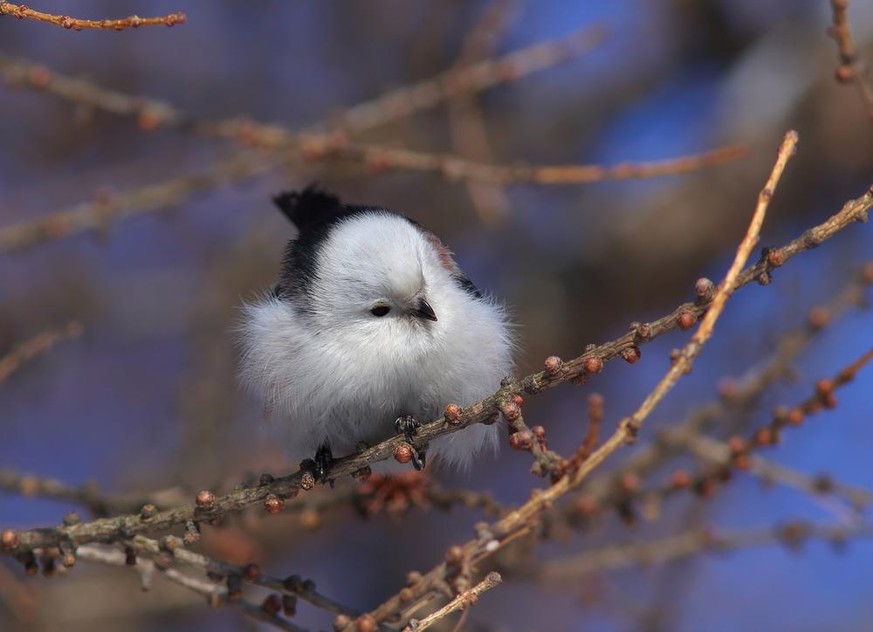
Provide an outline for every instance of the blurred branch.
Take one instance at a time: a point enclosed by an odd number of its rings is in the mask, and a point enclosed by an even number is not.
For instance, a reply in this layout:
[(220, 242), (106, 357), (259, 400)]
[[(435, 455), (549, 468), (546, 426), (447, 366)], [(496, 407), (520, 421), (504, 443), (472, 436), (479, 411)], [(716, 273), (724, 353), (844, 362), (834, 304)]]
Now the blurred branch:
[(462, 67), (456, 67), (439, 74), (432, 78), (397, 89), (377, 98), (346, 109), (335, 123), (339, 128), (351, 133), (357, 133), (399, 120), (420, 111), (431, 108), (460, 95), (478, 93), (501, 84), (518, 80), (582, 56), (603, 43), (608, 34), (603, 26), (590, 26), (578, 30), (563, 38), (552, 41), (541, 42), (493, 59), (487, 59)]
[(209, 170), (201, 173), (182, 177), (115, 195), (105, 195), (96, 200), (82, 203), (37, 219), (26, 221), (0, 228), (0, 253), (21, 250), (43, 242), (59, 240), (85, 232), (105, 230), (114, 221), (144, 214), (164, 212), (180, 204), (194, 194), (241, 181), (265, 173), (272, 167), (250, 152), (216, 164)]
[[(606, 31), (601, 27), (586, 27), (558, 40), (540, 43), (520, 49), (501, 57), (481, 61), (462, 68), (454, 68), (422, 81), (398, 89), (346, 109), (333, 123), (348, 133), (359, 133), (433, 107), (460, 95), (475, 93), (543, 71), (586, 53), (604, 41)], [(58, 73), (41, 64), (26, 59), (0, 54), (0, 69), (9, 84), (25, 86), (115, 115), (136, 117), (142, 130), (150, 130), (164, 126), (200, 130), (193, 118), (169, 104), (157, 100), (134, 96), (102, 87), (90, 81)], [(309, 130), (314, 132), (327, 126), (322, 124)]]
[(73, 320), (62, 329), (46, 331), (39, 334), (15, 347), (4, 356), (0, 357), (0, 386), (4, 383), (21, 365), (51, 350), (57, 343), (80, 336), (83, 330), (81, 323)]
[[(605, 180), (647, 178), (690, 172), (745, 156), (744, 147), (730, 146), (696, 155), (661, 161), (622, 164), (611, 167), (576, 165), (541, 166), (502, 166), (476, 163), (450, 156), (370, 145), (356, 145), (340, 141), (336, 137), (305, 135), (302, 141), (289, 139), (286, 146), (280, 149), (274, 135), (284, 133), (272, 128), (269, 133), (271, 146), (278, 151), (271, 157), (254, 155), (251, 151), (215, 164), (206, 171), (85, 203), (39, 218), (0, 228), (0, 253), (21, 250), (43, 242), (58, 240), (83, 232), (105, 229), (111, 221), (149, 213), (162, 212), (181, 204), (191, 195), (261, 175), (287, 162), (339, 159), (362, 163), (377, 172), (393, 169), (434, 172), (450, 179), (462, 179), (503, 184), (524, 183), (567, 185), (592, 183)], [(241, 133), (224, 130), (221, 135)]]
[(143, 18), (133, 15), (120, 19), (109, 19), (95, 20), (75, 18), (69, 16), (52, 14), (35, 10), (23, 5), (19, 5), (4, 1), (0, 1), (0, 16), (7, 15), (20, 19), (24, 19), (53, 24), (64, 28), (78, 31), (83, 29), (102, 30), (114, 30), (118, 31), (130, 28), (137, 28), (143, 26), (158, 26), (162, 25), (170, 27), (186, 22), (186, 17), (184, 13), (178, 12), (156, 17)]
[(849, 4), (848, 0), (831, 0), (832, 18), (832, 25), (828, 30), (828, 34), (836, 41), (838, 48), (840, 63), (835, 72), (836, 79), (843, 84), (855, 83), (867, 111), (868, 116), (873, 123), (873, 87), (868, 76), (869, 69), (866, 65), (860, 62), (851, 35), (847, 13)]
[[(369, 144), (354, 144), (341, 134), (297, 133), (288, 128), (232, 118), (216, 122), (196, 121), (168, 103), (108, 90), (84, 80), (72, 78), (26, 60), (0, 54), (0, 68), (9, 83), (24, 85), (121, 116), (136, 116), (141, 130), (152, 130), (164, 125), (191, 129), (203, 135), (232, 140), (242, 145), (270, 151), (270, 155), (256, 157), (249, 151), (211, 165), (205, 172), (145, 187), (99, 201), (85, 203), (39, 218), (0, 229), (0, 252), (21, 249), (42, 242), (105, 227), (109, 221), (145, 213), (160, 212), (177, 205), (193, 194), (260, 176), (286, 163), (305, 163), (340, 160), (359, 164), (377, 173), (395, 169), (435, 173), (446, 178), (501, 185), (524, 182), (545, 185), (585, 184), (618, 179), (648, 178), (687, 173), (745, 156), (745, 147), (728, 146), (699, 154), (661, 161), (621, 164), (610, 167), (595, 165), (508, 166), (476, 162), (452, 156)], [(453, 69), (433, 79), (362, 104), (346, 112), (344, 128), (355, 132), (439, 103), (452, 97), (485, 89), (500, 82), (549, 67), (602, 39), (602, 30), (585, 29), (563, 40), (525, 48), (497, 60), (484, 61), (464, 68)]]
[(568, 164), (558, 165), (531, 165), (520, 163), (509, 165), (489, 164), (466, 160), (450, 154), (443, 154), (370, 144), (355, 143), (341, 135), (303, 133), (298, 134), (279, 126), (258, 124), (245, 121), (235, 121), (213, 127), (208, 133), (221, 138), (235, 138), (259, 148), (270, 150), (297, 150), (309, 161), (339, 160), (362, 164), (376, 174), (392, 170), (404, 170), (434, 173), (451, 181), (468, 180), (505, 185), (514, 184), (563, 185), (588, 184), (610, 180), (645, 179), (668, 175), (679, 175), (744, 157), (748, 153), (744, 145), (730, 145), (696, 154), (670, 159), (634, 163), (628, 162), (612, 166)]
[[(150, 516), (128, 515), (70, 526), (17, 532), (9, 530), (2, 533), (3, 551), (9, 553), (19, 553), (67, 541), (74, 545), (97, 541), (104, 542), (165, 529), (191, 521), (207, 520), (276, 498), (280, 499), (296, 497), (300, 489), (311, 489), (315, 483), (312, 473), (306, 469), (278, 478), (216, 498), (207, 506), (188, 505), (160, 512)], [(696, 302), (681, 305), (668, 315), (647, 324), (635, 324), (627, 334), (588, 350), (577, 358), (552, 364), (549, 369), (506, 384), (495, 394), (452, 415), (450, 420), (445, 417), (424, 425), (416, 432), (416, 447), (421, 447), (436, 438), (491, 419), (505, 401), (516, 393), (535, 394), (564, 383), (600, 371), (606, 362), (618, 357), (635, 362), (639, 357), (638, 345), (677, 328), (707, 312), (712, 296), (703, 296)], [(839, 212), (780, 248), (767, 249), (760, 260), (737, 275), (732, 291), (754, 282), (769, 281), (773, 270), (801, 252), (814, 248), (855, 222), (863, 220), (873, 203), (873, 191), (868, 191), (858, 199), (848, 201)], [(328, 471), (327, 478), (337, 478), (353, 474), (376, 462), (392, 458), (397, 447), (406, 442), (404, 437), (396, 436), (359, 453), (337, 460)], [(600, 462), (596, 453), (583, 463), (586, 473)], [(609, 451), (613, 451), (621, 444), (612, 438)], [(628, 423), (626, 419), (622, 426), (626, 434)]]
[(76, 503), (86, 507), (96, 516), (104, 516), (111, 512), (107, 500), (99, 492), (96, 487), (91, 485), (73, 486), (54, 479), (24, 475), (9, 471), (0, 471), (0, 491), (30, 497), (35, 497), (60, 500)]
[(241, 583), (245, 582), (279, 592), (284, 595), (302, 599), (318, 608), (337, 614), (357, 615), (357, 611), (341, 604), (319, 593), (311, 580), (304, 580), (295, 575), (282, 579), (264, 574), (256, 564), (249, 564), (242, 567), (238, 567), (215, 560), (187, 549), (181, 539), (170, 536), (158, 541), (140, 535), (127, 542), (127, 546), (137, 553), (163, 557), (162, 566), (168, 568), (177, 562), (197, 569), (209, 575), (216, 581), (225, 581), (233, 599), (241, 590)]
[(606, 547), (574, 556), (542, 563), (537, 577), (548, 582), (564, 583), (592, 573), (635, 566), (648, 566), (708, 551), (722, 553), (737, 549), (782, 544), (792, 550), (797, 550), (805, 541), (816, 539), (827, 541), (840, 548), (851, 539), (873, 537), (873, 524), (865, 523), (858, 525), (816, 525), (798, 521), (767, 528), (721, 533), (705, 528), (692, 530), (682, 534), (650, 542)]
[(192, 125), (193, 119), (168, 103), (146, 97), (131, 95), (105, 88), (88, 80), (63, 74), (31, 60), (0, 53), (0, 70), (8, 86), (13, 87), (20, 86), (27, 87), (59, 97), (72, 103), (101, 111), (118, 116), (136, 118), (140, 129), (146, 131), (162, 127), (178, 127), (183, 129)]
[[(461, 158), (482, 162), (494, 162), (494, 157), (488, 137), (485, 118), (476, 93), (465, 93), (448, 100), (447, 105), (450, 134), (453, 148)], [(459, 69), (469, 66), (491, 55), (500, 35), (516, 17), (520, 7), (516, 0), (496, 0), (487, 7), (483, 16), (464, 39), (455, 67)], [(510, 211), (509, 199), (503, 188), (485, 183), (467, 182), (466, 187), (473, 206), (481, 220), (486, 226), (495, 227), (506, 221)]]
[(226, 587), (206, 579), (194, 577), (173, 568), (163, 567), (159, 562), (147, 559), (131, 559), (122, 551), (104, 546), (91, 544), (80, 547), (77, 553), (78, 557), (85, 561), (115, 566), (129, 566), (141, 574), (143, 589), (147, 590), (155, 575), (164, 577), (168, 580), (205, 597), (210, 605), (216, 607), (228, 602), (237, 603), (251, 617), (280, 629), (292, 632), (305, 632), (305, 630), (278, 616), (278, 612), (264, 603), (261, 607), (238, 595), (230, 596)]

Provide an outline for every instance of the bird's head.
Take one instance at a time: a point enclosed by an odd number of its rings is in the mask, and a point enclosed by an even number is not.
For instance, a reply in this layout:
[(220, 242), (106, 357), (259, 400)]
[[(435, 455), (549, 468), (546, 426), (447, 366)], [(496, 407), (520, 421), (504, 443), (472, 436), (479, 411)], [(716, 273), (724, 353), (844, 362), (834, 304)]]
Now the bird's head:
[(312, 312), (319, 321), (338, 328), (352, 328), (376, 337), (382, 331), (401, 337), (432, 337), (440, 325), (440, 307), (447, 304), (443, 294), (449, 274), (440, 265), (438, 258), (422, 230), (401, 216), (390, 213), (366, 212), (346, 218), (337, 224), (326, 238), (317, 257), (310, 295)]

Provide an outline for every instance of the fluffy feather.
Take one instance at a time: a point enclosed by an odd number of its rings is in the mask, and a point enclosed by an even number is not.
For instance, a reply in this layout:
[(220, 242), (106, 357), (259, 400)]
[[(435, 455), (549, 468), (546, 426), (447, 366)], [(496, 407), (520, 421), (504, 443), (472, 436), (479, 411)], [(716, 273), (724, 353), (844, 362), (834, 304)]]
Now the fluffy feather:
[[(430, 233), (400, 215), (367, 207), (344, 207), (355, 211), (334, 218), (315, 244), (309, 244), (312, 260), (305, 292), (275, 293), (243, 307), (241, 377), (244, 385), (264, 402), (266, 411), (292, 457), (310, 457), (326, 441), (337, 456), (353, 452), (361, 441), (372, 445), (393, 435), (395, 418), (409, 414), (424, 422), (438, 418), (448, 403), (469, 405), (495, 391), (511, 367), (511, 342), (503, 310), (489, 298), (480, 296), (459, 270), (442, 244)], [(497, 448), (499, 426), (477, 425), (433, 442), (428, 451), (428, 459), (444, 466), (466, 468), (480, 450)], [(424, 297), (438, 317), (435, 322), (412, 315), (410, 311)], [(389, 314), (378, 318), (370, 310), (377, 304), (391, 307)], [(303, 220), (299, 240), (308, 239)], [(300, 244), (291, 241), (289, 254)], [(290, 284), (300, 288), (299, 279)]]

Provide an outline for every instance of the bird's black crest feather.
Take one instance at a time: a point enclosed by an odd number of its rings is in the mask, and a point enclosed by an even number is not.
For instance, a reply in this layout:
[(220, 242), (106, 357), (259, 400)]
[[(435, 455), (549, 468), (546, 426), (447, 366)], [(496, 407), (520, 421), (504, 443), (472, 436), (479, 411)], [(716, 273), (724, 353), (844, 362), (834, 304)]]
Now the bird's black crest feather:
[(300, 191), (284, 192), (274, 197), (273, 201), (280, 210), (298, 229), (301, 233), (320, 225), (328, 225), (334, 222), (340, 217), (348, 214), (348, 210), (342, 204), (338, 197), (318, 188), (313, 184)]
[(344, 205), (338, 197), (319, 188), (315, 185), (310, 185), (301, 191), (284, 192), (274, 197), (273, 201), (287, 219), (293, 223), (299, 231), (297, 237), (289, 241), (283, 259), (279, 280), (272, 293), (276, 298), (299, 298), (303, 300), (310, 289), (317, 265), (318, 254), (323, 243), (335, 225), (341, 220), (368, 210), (376, 210), (365, 207)]

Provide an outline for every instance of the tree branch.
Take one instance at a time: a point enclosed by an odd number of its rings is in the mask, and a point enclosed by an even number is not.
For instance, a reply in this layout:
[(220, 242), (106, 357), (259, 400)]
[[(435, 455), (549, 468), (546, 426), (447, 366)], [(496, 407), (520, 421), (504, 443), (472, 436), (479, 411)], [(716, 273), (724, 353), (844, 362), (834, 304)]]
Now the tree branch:
[(481, 594), (499, 585), (502, 581), (500, 574), (496, 572), (492, 572), (487, 575), (485, 579), (469, 590), (458, 595), (446, 605), (420, 620), (413, 619), (403, 628), (403, 632), (422, 632), (453, 612), (463, 609), (476, 602)]
[[(145, 516), (133, 514), (92, 521), (77, 525), (17, 532), (6, 531), (4, 552), (12, 553), (29, 551), (67, 541), (74, 545), (90, 542), (112, 542), (124, 537), (153, 532), (179, 525), (191, 520), (207, 520), (265, 502), (270, 496), (293, 498), (303, 489), (309, 489), (315, 484), (311, 472), (301, 470), (287, 476), (276, 478), (265, 484), (240, 490), (215, 499), (210, 509), (199, 509), (194, 505), (187, 505)], [(585, 365), (592, 366), (590, 360), (600, 361), (599, 367), (616, 357), (639, 358), (638, 346), (679, 327), (687, 313), (696, 319), (707, 310), (708, 301), (682, 304), (668, 315), (647, 324), (635, 324), (628, 333), (616, 339), (592, 348), (578, 357), (560, 364), (557, 370), (542, 371), (508, 383), (493, 395), (462, 410), (460, 415), (449, 420), (444, 417), (422, 426), (415, 437), (418, 448), (436, 438), (456, 432), (470, 425), (488, 420), (496, 413), (501, 402), (516, 393), (535, 394), (588, 374)], [(818, 246), (852, 223), (864, 220), (873, 203), (873, 191), (867, 191), (864, 195), (846, 203), (839, 212), (782, 247), (767, 250), (760, 260), (737, 276), (733, 291), (755, 281), (768, 280), (772, 271), (800, 253)], [(357, 454), (339, 459), (332, 465), (327, 476), (334, 479), (350, 475), (376, 462), (392, 458), (395, 450), (406, 439), (399, 435)]]
[(171, 13), (162, 16), (143, 18), (133, 15), (120, 19), (106, 19), (96, 20), (75, 18), (65, 15), (52, 14), (32, 9), (24, 5), (20, 5), (5, 1), (0, 1), (0, 16), (7, 15), (20, 19), (25, 19), (52, 24), (61, 27), (78, 31), (83, 29), (98, 30), (113, 30), (120, 31), (126, 29), (144, 26), (172, 26), (185, 23), (186, 15), (180, 12)]
[(852, 39), (847, 15), (849, 2), (845, 0), (831, 0), (832, 18), (832, 25), (828, 30), (828, 34), (837, 42), (840, 63), (835, 72), (835, 77), (840, 83), (849, 84), (854, 83), (865, 107), (869, 118), (873, 123), (873, 87), (868, 77), (868, 69), (865, 64), (860, 62)]
[(737, 549), (764, 546), (781, 543), (792, 549), (798, 548), (804, 541), (814, 539), (826, 540), (839, 547), (852, 538), (873, 538), (873, 524), (867, 523), (856, 525), (815, 525), (798, 521), (767, 528), (720, 533), (707, 528), (692, 530), (682, 534), (644, 543), (611, 546), (567, 558), (546, 562), (541, 565), (538, 576), (542, 580), (557, 583), (566, 583), (588, 574), (640, 565), (648, 566), (686, 557), (708, 551), (721, 553)]
[(73, 320), (62, 329), (45, 331), (18, 345), (4, 356), (0, 357), (0, 386), (4, 383), (21, 365), (51, 350), (57, 343), (80, 336), (83, 330), (81, 323)]

